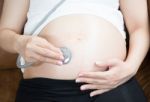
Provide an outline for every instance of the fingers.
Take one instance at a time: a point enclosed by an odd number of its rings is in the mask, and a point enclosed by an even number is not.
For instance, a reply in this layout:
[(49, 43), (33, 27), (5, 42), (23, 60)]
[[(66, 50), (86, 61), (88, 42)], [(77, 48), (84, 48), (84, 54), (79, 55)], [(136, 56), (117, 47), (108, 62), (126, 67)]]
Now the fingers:
[(100, 89), (112, 89), (110, 87), (102, 85), (96, 84), (87, 84), (83, 85), (79, 88), (82, 90), (87, 90)]
[(82, 85), (80, 88), (82, 91), (87, 90), (95, 90), (91, 92), (90, 95), (92, 97), (96, 95), (99, 95), (110, 90), (112, 90), (112, 88), (108, 88), (103, 86), (102, 88), (100, 85), (94, 84), (84, 84), (86, 85)]
[(98, 71), (99, 72), (83, 72), (79, 73), (79, 78), (82, 77), (91, 78), (95, 78), (98, 79), (96, 78), (101, 79), (106, 79), (109, 73), (106, 71), (102, 72)]
[(79, 88), (82, 90), (97, 89), (99, 89), (99, 85), (93, 84), (85, 84), (87, 85), (83, 85)]
[(33, 46), (35, 50), (35, 52), (41, 55), (41, 56), (55, 59), (59, 60), (63, 60), (63, 56), (60, 54), (48, 49), (42, 48), (37, 46)]
[(105, 68), (109, 65), (105, 62), (97, 61), (96, 60), (95, 65), (99, 67)]
[(111, 89), (102, 89), (100, 90), (96, 90), (90, 93), (90, 96), (93, 97), (93, 96), (101, 94), (106, 92), (110, 90)]
[[(28, 59), (36, 61), (44, 62), (58, 65), (62, 65), (62, 61), (54, 59), (49, 59), (51, 58), (41, 56), (41, 55), (36, 53), (32, 53), (29, 57), (28, 55)], [(31, 62), (31, 61), (30, 60), (30, 62)]]
[[(23, 52), (25, 59), (30, 59), (31, 61), (31, 57), (32, 58), (37, 61), (47, 62), (50, 63), (57, 64), (61, 65), (62, 64), (62, 60), (64, 59), (63, 53), (61, 52), (60, 48), (58, 48), (53, 45), (46, 40), (42, 38), (38, 37), (31, 37), (27, 42), (27, 43), (23, 45), (27, 45), (25, 46), (25, 50), (22, 50), (25, 52)], [(27, 60), (26, 60), (26, 61), (30, 62)]]
[(105, 80), (102, 80), (90, 78), (77, 78), (76, 81), (76, 83), (84, 82), (84, 83), (97, 84), (101, 84), (99, 85), (103, 84), (105, 84), (109, 83)]
[(40, 38), (40, 41), (38, 43), (39, 46), (45, 48), (46, 48), (60, 54), (62, 54), (61, 50), (50, 43), (46, 40), (42, 38)]
[(101, 62), (103, 61), (96, 61), (95, 64), (97, 67), (101, 67), (105, 68), (114, 66), (122, 62), (121, 61), (120, 59), (112, 58), (114, 59), (110, 59), (106, 61)]
[(117, 65), (121, 63), (121, 60), (117, 59), (111, 59), (107, 61), (107, 65), (110, 67)]
[(111, 82), (108, 80), (103, 80), (91, 78), (77, 78), (76, 81), (76, 83), (88, 83), (81, 86), (84, 87), (84, 90), (90, 89), (94, 89), (92, 88), (97, 89), (102, 89), (111, 88), (115, 88), (116, 87), (116, 83), (112, 82)]
[(82, 91), (83, 90), (96, 89), (113, 89), (119, 86), (121, 84), (116, 85), (106, 84), (105, 83), (97, 84), (93, 83), (91, 84), (87, 83), (89, 84), (84, 84), (80, 87)]

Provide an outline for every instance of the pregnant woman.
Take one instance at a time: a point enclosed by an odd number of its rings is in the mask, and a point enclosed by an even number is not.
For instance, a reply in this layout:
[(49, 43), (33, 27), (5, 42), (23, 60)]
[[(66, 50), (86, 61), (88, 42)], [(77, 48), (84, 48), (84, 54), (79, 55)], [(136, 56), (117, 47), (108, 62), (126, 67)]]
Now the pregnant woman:
[[(61, 0), (42, 0), (5, 0), (0, 24), (0, 46), (5, 50), (12, 53), (17, 53), (21, 55), (19, 59), (22, 66), (23, 78), (20, 82), (18, 91), (17, 93), (16, 102), (146, 102), (146, 99), (141, 88), (134, 77), (148, 50), (149, 46), (148, 16), (147, 9), (147, 4), (146, 0)], [(124, 29), (124, 20), (129, 32), (129, 52), (126, 48), (126, 33)], [(64, 54), (68, 55), (70, 59), (66, 59)], [(25, 67), (26, 63), (33, 63)], [(62, 51), (65, 46), (68, 50)], [(23, 28), (24, 30), (23, 35), (21, 35)], [(53, 12), (49, 15), (47, 14), (51, 11)], [(65, 63), (68, 60), (70, 62)]]

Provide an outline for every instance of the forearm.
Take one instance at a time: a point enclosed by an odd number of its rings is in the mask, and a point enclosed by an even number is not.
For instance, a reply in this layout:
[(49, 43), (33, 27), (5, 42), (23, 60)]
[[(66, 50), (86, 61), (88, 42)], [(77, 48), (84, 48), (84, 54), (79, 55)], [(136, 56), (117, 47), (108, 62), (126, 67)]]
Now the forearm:
[(129, 51), (128, 55), (126, 59), (127, 64), (128, 63), (135, 73), (137, 72), (140, 66), (146, 55), (149, 48), (149, 32), (147, 28), (147, 30), (140, 28), (142, 29), (139, 29), (135, 30), (131, 35), (130, 33), (129, 47)]
[(18, 34), (13, 31), (5, 29), (4, 30), (0, 30), (0, 47), (6, 51), (12, 53), (17, 53), (16, 49), (17, 39), (20, 37), (18, 36), (22, 36)]

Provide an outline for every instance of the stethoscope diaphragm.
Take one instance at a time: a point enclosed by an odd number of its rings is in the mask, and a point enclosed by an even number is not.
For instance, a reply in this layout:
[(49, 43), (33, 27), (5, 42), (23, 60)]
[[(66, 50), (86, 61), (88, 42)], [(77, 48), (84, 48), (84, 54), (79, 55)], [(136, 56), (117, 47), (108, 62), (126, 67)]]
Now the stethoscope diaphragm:
[[(61, 47), (60, 49), (62, 52), (64, 57), (63, 64), (67, 64), (71, 61), (72, 55), (70, 50), (66, 47)], [(20, 62), (21, 56), (20, 54), (17, 59), (17, 62), (16, 63), (18, 68), (24, 68), (29, 67), (34, 63), (32, 62), (24, 62), (26, 63), (22, 65)]]
[(61, 47), (60, 49), (62, 52), (64, 57), (63, 64), (67, 64), (71, 61), (72, 55), (70, 50), (66, 47)]

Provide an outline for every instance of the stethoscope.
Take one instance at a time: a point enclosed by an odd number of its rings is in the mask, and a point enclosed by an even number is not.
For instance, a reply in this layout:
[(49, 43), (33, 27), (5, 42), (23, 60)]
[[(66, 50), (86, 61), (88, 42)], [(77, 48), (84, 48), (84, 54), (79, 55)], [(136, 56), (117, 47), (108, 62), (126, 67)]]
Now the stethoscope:
[[(66, 1), (67, 0), (61, 0), (53, 7), (54, 8), (50, 10), (47, 14), (40, 22), (35, 28), (32, 32), (34, 32), (31, 34), (35, 34), (34, 33), (40, 26), (41, 25), (46, 21), (44, 20), (47, 20), (50, 15), (54, 12), (55, 12), (56, 9)], [(69, 49), (66, 47), (61, 47), (60, 49), (62, 52), (64, 57), (63, 64), (67, 64), (71, 61), (72, 55), (70, 49)], [(24, 62), (26, 63), (22, 65), (20, 61), (21, 57), (20, 53), (17, 58), (16, 64), (18, 68), (26, 68), (32, 65), (33, 64), (35, 63), (33, 62)]]

